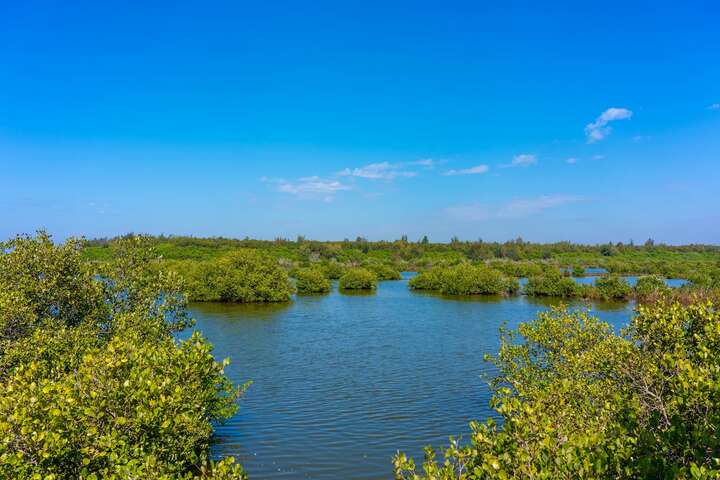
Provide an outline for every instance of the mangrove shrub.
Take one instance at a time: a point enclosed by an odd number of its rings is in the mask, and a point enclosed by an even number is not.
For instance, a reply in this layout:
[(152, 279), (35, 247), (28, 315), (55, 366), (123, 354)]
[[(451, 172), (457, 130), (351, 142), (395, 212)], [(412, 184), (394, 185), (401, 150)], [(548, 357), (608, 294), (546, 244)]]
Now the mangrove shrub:
[(331, 292), (331, 284), (320, 269), (316, 268), (300, 268), (295, 271), (294, 274), (296, 281), (297, 294), (314, 294)]
[(282, 302), (289, 301), (293, 292), (293, 288), (286, 271), (282, 268), (274, 258), (255, 250), (249, 249), (242, 249), (233, 252), (219, 259), (201, 263), (184, 272), (189, 278), (189, 296), (191, 301), (214, 301), (250, 303), (255, 302)]
[(624, 278), (614, 275), (603, 275), (605, 276), (598, 277), (595, 283), (595, 287), (600, 297), (605, 300), (626, 300), (632, 296), (633, 290), (632, 288)]
[(242, 479), (246, 474), (230, 459), (212, 462), (209, 453), (214, 424), (233, 415), (241, 389), (233, 387), (223, 373), (225, 364), (214, 361), (211, 345), (196, 332), (187, 341), (177, 342), (172, 334), (189, 324), (180, 278), (154, 265), (158, 258), (144, 249), (140, 238), (122, 239), (113, 245), (114, 260), (99, 271), (89, 271), (80, 260), (81, 242), (72, 239), (57, 247), (42, 231), (34, 238), (23, 236), (2, 244), (0, 251), (0, 444), (0, 478), (41, 478), (126, 479), (130, 478), (187, 479), (193, 478)]
[(339, 288), (346, 290), (372, 290), (376, 288), (377, 284), (377, 279), (374, 273), (364, 268), (354, 268), (347, 271), (339, 280)]
[(559, 273), (552, 274), (548, 274), (533, 276), (528, 279), (527, 283), (524, 287), (525, 294), (531, 296), (551, 296), (568, 298), (582, 296), (583, 290), (579, 284), (572, 278), (564, 276)]
[(452, 442), (439, 459), (430, 447), (419, 472), (413, 460), (400, 453), (395, 458), (396, 479), (460, 480), (481, 479), (626, 479), (653, 478), (716, 479), (720, 476), (720, 442), (717, 435), (720, 421), (720, 304), (700, 302), (687, 306), (668, 302), (657, 303), (639, 307), (629, 327), (620, 335), (616, 335), (611, 327), (580, 311), (556, 310), (539, 314), (536, 320), (504, 335), (498, 355), (492, 359), (500, 373), (492, 383), (494, 394), (492, 404), (503, 421), (472, 422), (470, 443)]

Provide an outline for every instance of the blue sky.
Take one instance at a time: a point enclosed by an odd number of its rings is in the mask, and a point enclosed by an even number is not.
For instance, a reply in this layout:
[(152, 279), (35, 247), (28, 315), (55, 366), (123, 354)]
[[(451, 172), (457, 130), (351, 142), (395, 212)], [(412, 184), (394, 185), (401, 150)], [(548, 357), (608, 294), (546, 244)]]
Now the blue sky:
[(649, 237), (669, 243), (720, 243), (720, 32), (720, 6), (715, 2), (554, 2), (549, 6), (534, 2), (238, 2), (24, 2), (0, 4), (0, 236), (45, 228), (61, 239), (69, 235), (104, 236), (133, 232), (271, 238), (301, 234), (314, 239), (428, 237), (444, 242), (454, 235), (464, 239), (504, 240), (520, 236), (531, 241), (643, 241)]

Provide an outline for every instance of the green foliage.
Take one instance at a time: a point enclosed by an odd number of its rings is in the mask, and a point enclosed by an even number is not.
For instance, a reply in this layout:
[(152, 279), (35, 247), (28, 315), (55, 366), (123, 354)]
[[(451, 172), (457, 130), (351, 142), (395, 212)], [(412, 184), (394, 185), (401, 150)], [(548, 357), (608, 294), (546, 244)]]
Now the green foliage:
[(374, 290), (377, 286), (377, 279), (374, 273), (364, 268), (354, 268), (349, 270), (340, 278), (339, 283), (340, 289), (349, 290)]
[(584, 275), (585, 273), (585, 269), (584, 267), (579, 265), (575, 265), (572, 269), (572, 275), (576, 277), (580, 277)]
[(598, 278), (595, 283), (595, 287), (600, 297), (605, 300), (626, 300), (632, 296), (633, 290), (624, 278), (613, 275), (605, 275)]
[(191, 301), (198, 301), (251, 302), (282, 302), (289, 301), (293, 292), (293, 287), (285, 270), (281, 268), (276, 260), (260, 252), (254, 250), (244, 249), (235, 251), (219, 259), (193, 266), (182, 272), (188, 279), (189, 287), (188, 294)]
[(670, 289), (665, 283), (665, 279), (657, 275), (650, 275), (639, 277), (635, 285), (634, 289), (637, 299), (648, 299), (659, 296), (668, 294)]
[(413, 289), (420, 290), (439, 291), (443, 288), (444, 277), (448, 269), (444, 267), (435, 267), (433, 268), (419, 273), (410, 279), (408, 283), (409, 287)]
[(410, 288), (421, 290), (434, 290), (448, 295), (507, 294), (516, 292), (519, 288), (517, 280), (506, 277), (500, 271), (482, 266), (475, 266), (468, 264), (461, 264), (456, 266), (444, 268), (438, 267), (418, 274), (409, 281)]
[(501, 294), (512, 293), (518, 290), (518, 284), (516, 280), (505, 277), (501, 272), (483, 267), (478, 267), (466, 264), (462, 264), (455, 267), (449, 268), (443, 276), (443, 283), (440, 290), (442, 293), (450, 295)]
[(378, 280), (401, 280), (402, 278), (400, 272), (391, 266), (386, 264), (372, 263), (368, 264), (366, 268), (371, 271), (375, 274)]
[(0, 260), (0, 390), (0, 478), (160, 478), (164, 479), (189, 478), (245, 479), (242, 469), (229, 458), (220, 462), (210, 462), (208, 454), (213, 432), (212, 424), (233, 415), (241, 389), (234, 388), (223, 374), (224, 365), (213, 360), (211, 346), (197, 332), (187, 341), (178, 344), (171, 334), (189, 324), (179, 277), (154, 265), (158, 258), (143, 247), (143, 239), (133, 237), (113, 242), (114, 261), (95, 272), (86, 271), (80, 257), (80, 242), (72, 240), (56, 247), (42, 231), (36, 238), (20, 237), (3, 244)]
[(550, 296), (570, 298), (582, 296), (584, 292), (581, 286), (570, 277), (563, 276), (558, 272), (555, 273), (533, 276), (529, 278), (527, 283), (524, 287), (525, 294), (531, 296)]
[(321, 268), (326, 278), (333, 280), (337, 280), (345, 273), (347, 269), (343, 265), (336, 261), (332, 261), (322, 264)]
[(294, 276), (296, 280), (296, 287), (298, 294), (314, 294), (331, 292), (331, 283), (325, 276), (322, 270), (315, 268), (302, 268), (295, 271)]
[(567, 479), (666, 478), (707, 479), (720, 477), (720, 442), (716, 433), (720, 423), (720, 306), (711, 302), (682, 306), (677, 303), (658, 302), (650, 306), (640, 306), (628, 329), (620, 336), (613, 334), (611, 328), (583, 312), (558, 310), (540, 314), (535, 321), (503, 336), (500, 352), (493, 360), (500, 374), (492, 383), (495, 393), (493, 405), (503, 420), (501, 427), (491, 420), (484, 424), (472, 423), (471, 444), (463, 446), (454, 440), (444, 453), (445, 461), (436, 462), (434, 450), (430, 449), (419, 474), (413, 461), (400, 453), (395, 459), (396, 479)]

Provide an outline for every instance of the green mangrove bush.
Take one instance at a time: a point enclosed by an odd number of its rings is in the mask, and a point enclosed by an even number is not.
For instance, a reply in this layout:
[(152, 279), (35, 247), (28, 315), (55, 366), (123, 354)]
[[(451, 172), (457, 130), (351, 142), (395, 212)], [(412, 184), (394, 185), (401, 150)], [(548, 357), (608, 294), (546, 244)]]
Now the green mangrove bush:
[(364, 268), (354, 268), (349, 270), (340, 278), (339, 283), (340, 289), (349, 290), (374, 290), (377, 286), (377, 279), (374, 273)]
[(346, 272), (347, 268), (342, 264), (336, 261), (330, 261), (322, 264), (321, 268), (324, 274), (328, 279), (333, 280), (337, 280)]
[(519, 285), (516, 279), (507, 277), (500, 271), (482, 266), (475, 266), (468, 264), (461, 264), (453, 267), (436, 267), (432, 269), (418, 274), (409, 281), (410, 288), (421, 290), (433, 290), (449, 295), (502, 294), (510, 294), (518, 291)]
[(289, 301), (293, 292), (293, 287), (286, 272), (275, 259), (255, 250), (247, 249), (241, 249), (228, 254), (216, 260), (205, 262), (195, 265), (183, 272), (188, 278), (188, 296), (191, 301), (213, 301), (250, 303), (255, 302), (282, 302)]
[(503, 421), (472, 422), (470, 443), (461, 443), (454, 438), (438, 460), (435, 449), (427, 447), (425, 461), (420, 466), (401, 452), (394, 459), (397, 480), (544, 479), (632, 479), (649, 478), (716, 479), (720, 477), (720, 442), (717, 435), (720, 421), (720, 304), (702, 300), (688, 306), (663, 301), (639, 307), (630, 325), (621, 335), (614, 334), (612, 328), (583, 312), (559, 309), (539, 314), (537, 319), (503, 335), (500, 351), (492, 360), (500, 372), (492, 383), (494, 394), (492, 404)]
[(189, 324), (180, 277), (156, 267), (157, 258), (144, 249), (140, 238), (130, 238), (115, 242), (111, 248), (114, 261), (93, 272), (80, 259), (81, 242), (72, 239), (57, 247), (42, 231), (35, 237), (18, 237), (0, 245), (0, 439), (0, 478), (54, 479), (77, 478), (246, 479), (241, 467), (229, 459), (211, 462), (208, 449), (213, 435), (213, 424), (231, 416), (243, 388), (233, 387), (223, 372), (225, 364), (214, 361), (211, 345), (196, 332), (187, 341), (177, 342), (172, 334)]
[(582, 287), (572, 278), (561, 275), (558, 271), (550, 274), (538, 275), (530, 277), (524, 287), (524, 294), (531, 296), (548, 296), (569, 298), (582, 296), (585, 293)]
[(442, 288), (444, 280), (444, 276), (448, 269), (444, 267), (435, 267), (419, 273), (413, 277), (408, 282), (410, 289), (436, 291), (440, 291)]
[(378, 280), (401, 280), (402, 277), (399, 271), (389, 265), (383, 264), (374, 263), (366, 266), (367, 269), (373, 272), (376, 276)]
[(294, 274), (296, 281), (297, 294), (311, 294), (328, 293), (331, 289), (331, 283), (319, 268), (303, 268), (295, 270)]
[(600, 298), (604, 300), (627, 300), (633, 295), (633, 289), (624, 278), (614, 275), (604, 275), (596, 279), (595, 287)]
[(646, 299), (668, 294), (670, 289), (666, 284), (665, 279), (658, 275), (639, 276), (634, 287), (635, 296), (639, 299)]

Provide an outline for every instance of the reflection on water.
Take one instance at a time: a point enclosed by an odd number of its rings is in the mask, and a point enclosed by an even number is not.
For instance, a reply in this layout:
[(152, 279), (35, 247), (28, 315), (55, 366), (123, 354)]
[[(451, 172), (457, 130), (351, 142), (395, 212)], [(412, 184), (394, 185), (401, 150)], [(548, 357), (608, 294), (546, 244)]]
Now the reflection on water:
[[(485, 379), (494, 373), (482, 356), (498, 351), (499, 339), (498, 329), (505, 321), (510, 329), (534, 317), (537, 312), (562, 303), (557, 299), (530, 299), (523, 296), (505, 297), (447, 297), (409, 290), (406, 281), (380, 282), (377, 292), (369, 295), (340, 295), (335, 285), (333, 292), (323, 296), (298, 296), (292, 303), (265, 305), (223, 304), (192, 304), (198, 328), (214, 343), (217, 358), (231, 357), (232, 363), (226, 371), (235, 383), (254, 382), (241, 402), (239, 413), (219, 428), (215, 454), (235, 456), (255, 479), (364, 479), (391, 478), (391, 457), (399, 448), (420, 459), (424, 444), (444, 445), (449, 435), (469, 434), (468, 422), (473, 419), (484, 419), (493, 414), (488, 405), (490, 393)], [(633, 308), (628, 304), (593, 304), (594, 313), (617, 328), (625, 324)]]

